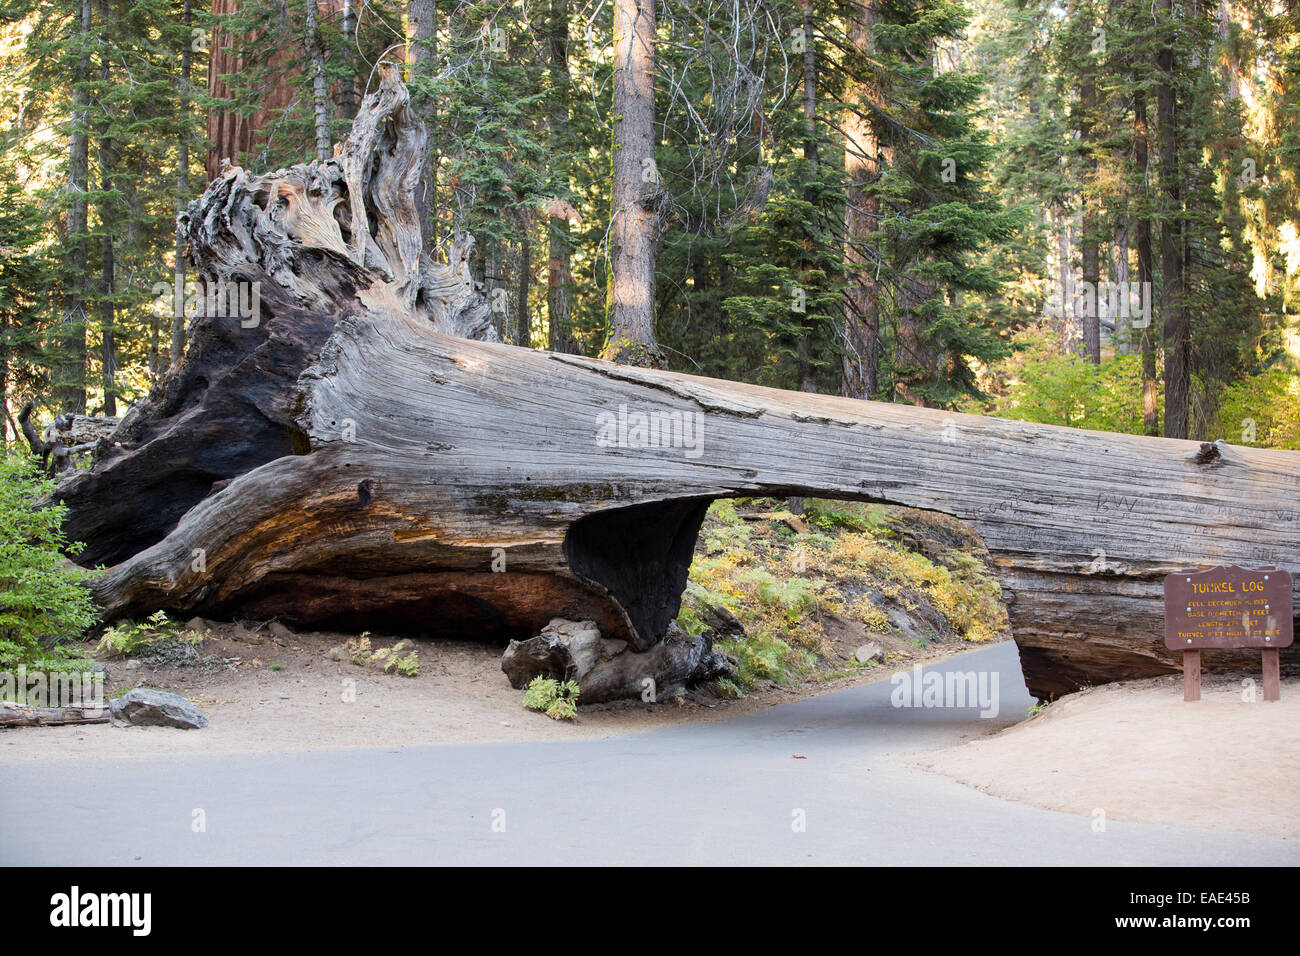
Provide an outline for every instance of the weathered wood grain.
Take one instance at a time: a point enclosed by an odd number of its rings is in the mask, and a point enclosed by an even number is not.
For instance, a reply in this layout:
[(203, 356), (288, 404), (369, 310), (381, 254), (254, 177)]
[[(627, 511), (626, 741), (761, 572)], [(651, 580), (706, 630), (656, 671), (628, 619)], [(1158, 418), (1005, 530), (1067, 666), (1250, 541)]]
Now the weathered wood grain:
[(0, 702), (0, 727), (39, 726), (58, 726), (72, 724), (99, 723), (108, 723), (110, 719), (108, 707), (40, 707), (16, 704), (9, 702)]

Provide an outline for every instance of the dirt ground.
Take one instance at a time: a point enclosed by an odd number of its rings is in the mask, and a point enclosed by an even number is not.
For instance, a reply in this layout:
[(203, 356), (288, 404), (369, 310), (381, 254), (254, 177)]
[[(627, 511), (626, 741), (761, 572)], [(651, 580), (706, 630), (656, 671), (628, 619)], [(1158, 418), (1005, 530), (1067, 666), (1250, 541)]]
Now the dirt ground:
[[(738, 700), (723, 699), (706, 689), (690, 689), (680, 703), (627, 701), (582, 706), (572, 721), (557, 721), (522, 707), (523, 692), (510, 686), (500, 667), (502, 645), (464, 641), (417, 640), (421, 669), (416, 677), (403, 677), (331, 659), (330, 651), (348, 639), (348, 634), (272, 632), (268, 629), (210, 622), (212, 632), (199, 649), (197, 660), (159, 665), (115, 659), (106, 660), (109, 698), (137, 685), (179, 693), (198, 706), (211, 723), (200, 732), (148, 727), (122, 730), (106, 724), (0, 729), (0, 762), (90, 757), (110, 758), (181, 753), (205, 753), (572, 739), (608, 737), (688, 722), (717, 719), (889, 677), (901, 666), (941, 659), (972, 645), (957, 643), (922, 648), (881, 640), (890, 654), (889, 662), (828, 679), (825, 672), (786, 688), (769, 682)], [(847, 630), (834, 647), (846, 666), (860, 635)], [(374, 648), (393, 646), (400, 638), (370, 635)]]
[(1049, 705), (1038, 715), (995, 734), (943, 750), (912, 756), (915, 764), (996, 796), (1055, 810), (1091, 816), (1100, 808), (1106, 819), (1239, 830), (1300, 837), (1300, 679), (1283, 681), (1280, 701), (1263, 703), (1261, 678), (1255, 674), (1255, 702), (1247, 702), (1242, 675), (1206, 677), (1200, 702), (1183, 702), (1181, 675), (1108, 685), (1073, 694)]

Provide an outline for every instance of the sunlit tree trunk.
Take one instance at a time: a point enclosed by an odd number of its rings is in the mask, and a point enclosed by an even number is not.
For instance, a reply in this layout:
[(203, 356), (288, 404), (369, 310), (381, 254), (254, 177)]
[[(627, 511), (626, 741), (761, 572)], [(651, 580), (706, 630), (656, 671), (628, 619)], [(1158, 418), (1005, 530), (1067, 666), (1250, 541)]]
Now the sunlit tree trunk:
[(61, 410), (84, 412), (86, 404), (85, 381), (86, 350), (85, 303), (87, 252), (89, 141), (87, 126), (89, 118), (89, 97), (86, 85), (89, 79), (89, 61), (87, 49), (91, 27), (91, 0), (81, 0), (78, 10), (80, 40), (83, 45), (77, 65), (77, 82), (72, 89), (72, 129), (69, 139), (69, 205), (67, 215), (67, 240), (71, 246), (69, 274), (65, 278), (66, 287), (60, 336), (62, 352), (57, 368), (56, 396)]
[(1177, 134), (1174, 48), (1177, 32), (1171, 0), (1158, 0), (1158, 18), (1165, 34), (1156, 57), (1160, 80), (1157, 89), (1157, 117), (1160, 146), (1160, 177), (1163, 200), (1161, 237), (1163, 326), (1165, 379), (1165, 412), (1164, 435), (1171, 438), (1187, 438), (1189, 433), (1190, 391), (1190, 351), (1188, 319), (1184, 299), (1184, 269), (1182, 245), (1180, 183)]
[[(116, 259), (113, 230), (117, 217), (113, 210), (115, 202), (111, 195), (114, 189), (113, 172), (116, 166), (116, 148), (111, 136), (101, 129), (98, 146), (102, 200), (98, 205), (101, 233), (101, 296), (99, 304), (101, 350), (101, 384), (104, 394), (104, 415), (116, 416), (115, 378), (116, 365), (115, 344), (115, 273)], [(111, 13), (108, 0), (100, 0), (101, 38), (107, 43)], [(101, 52), (101, 64), (100, 77), (103, 88), (108, 90), (111, 76), (110, 60), (107, 53)], [(106, 128), (110, 120), (106, 116), (102, 122)]]
[[(803, 99), (805, 179), (804, 196), (806, 202), (815, 209), (819, 205), (816, 183), (820, 181), (817, 118), (817, 69), (814, 9), (812, 0), (801, 0), (802, 27), (804, 44), (803, 63)], [(817, 392), (816, 372), (811, 357), (813, 330), (805, 313), (802, 332), (798, 345), (799, 387), (801, 391)], [(811, 215), (805, 224), (804, 247), (808, 252), (815, 248), (818, 241), (816, 220)], [(811, 268), (809, 257), (805, 256), (802, 271), (806, 274)]]
[[(1097, 293), (1100, 280), (1099, 218), (1096, 198), (1087, 196), (1085, 191), (1082, 207), (1080, 245), (1083, 283), (1085, 288), (1093, 291), (1092, 307), (1085, 307), (1081, 317), (1084, 356), (1091, 363), (1100, 364), (1100, 297)], [(1095, 180), (1098, 165), (1094, 152), (1094, 121), (1097, 104), (1097, 87), (1092, 65), (1090, 61), (1084, 75), (1080, 96), (1081, 120), (1079, 127), (1084, 149), (1085, 185)]]
[(418, 88), (412, 93), (412, 108), (425, 123), (430, 132), (429, 144), (421, 168), (416, 200), (419, 211), (422, 234), (426, 247), (436, 243), (436, 160), (438, 136), (436, 103), (418, 87), (426, 85), (436, 73), (436, 47), (437, 12), (435, 0), (411, 0), (408, 6), (407, 60), (412, 81)]
[(311, 70), (316, 159), (322, 162), (329, 158), (331, 146), (329, 111), (328, 85), (325, 67), (325, 55), (320, 33), (319, 16), (316, 0), (304, 0), (307, 37), (307, 52)]
[(344, 0), (342, 12), (342, 36), (343, 44), (342, 55), (346, 70), (341, 79), (341, 112), (344, 118), (350, 120), (356, 116), (357, 104), (354, 70), (356, 54), (356, 27), (357, 23), (355, 7), (352, 0)]
[[(193, 16), (191, 0), (184, 0), (183, 13), (186, 40), (181, 53), (181, 70), (179, 96), (181, 120), (177, 143), (177, 214), (181, 213), (188, 202), (189, 182), (189, 97), (192, 72), (193, 45), (191, 39)], [(173, 309), (171, 330), (170, 361), (177, 362), (183, 353), (185, 345), (185, 318), (183, 309)], [(177, 230), (175, 244), (175, 260), (174, 271), (179, 285), (183, 288), (185, 280), (184, 245), (181, 233)]]
[[(880, 356), (877, 268), (866, 251), (869, 237), (876, 227), (877, 200), (867, 194), (865, 188), (879, 177), (881, 170), (880, 145), (870, 118), (871, 92), (861, 80), (849, 78), (844, 96), (845, 112), (842, 122), (845, 138), (844, 160), (847, 188), (844, 218), (844, 260), (848, 284), (843, 300), (842, 323), (844, 332), (843, 395), (869, 400), (877, 392)], [(848, 41), (864, 65), (874, 52), (873, 26), (876, 18), (873, 0), (856, 0), (850, 11), (847, 32)]]
[(608, 296), (609, 332), (601, 357), (620, 363), (654, 367), (662, 362), (654, 331), (654, 276), (658, 225), (655, 207), (659, 185), (654, 156), (654, 123), (655, 13), (654, 0), (615, 0), (614, 18), (613, 175), (611, 245), (611, 273)]
[[(571, 242), (568, 212), (558, 208), (548, 216), (547, 310), (549, 330), (549, 350), (568, 353), (577, 353), (577, 344), (573, 335), (571, 309)], [(552, 0), (548, 30), (551, 82), (550, 136), (554, 151), (565, 153), (571, 137), (569, 103), (571, 82), (568, 59), (569, 13), (567, 0)], [(556, 178), (562, 182), (568, 178), (561, 175)]]
[[(1145, 298), (1153, 280), (1153, 262), (1149, 192), (1149, 131), (1145, 90), (1139, 87), (1134, 91), (1134, 161), (1142, 176), (1140, 212), (1137, 217), (1135, 241), (1141, 294)], [(1141, 331), (1140, 345), (1142, 366), (1144, 435), (1158, 436), (1160, 432), (1155, 328), (1149, 322)]]

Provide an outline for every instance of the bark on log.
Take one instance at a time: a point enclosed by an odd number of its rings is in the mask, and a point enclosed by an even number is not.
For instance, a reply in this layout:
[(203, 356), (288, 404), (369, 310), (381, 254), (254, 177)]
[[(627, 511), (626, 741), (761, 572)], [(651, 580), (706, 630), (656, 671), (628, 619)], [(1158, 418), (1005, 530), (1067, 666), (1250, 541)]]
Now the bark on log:
[[(261, 282), (261, 321), (245, 329), (237, 317), (201, 316), (192, 322), (192, 349), (147, 403), (129, 413), (94, 469), (59, 486), (86, 562), (112, 564), (94, 588), (110, 617), (165, 609), (182, 615), (272, 617), (301, 626), (373, 629), (401, 626), (451, 635), (533, 636), (553, 617), (597, 621), (604, 636), (645, 652), (661, 641), (678, 609), (698, 528), (711, 499), (735, 495), (808, 496), (876, 501), (945, 512), (969, 524), (986, 542), (1007, 594), (1012, 625), (1031, 690), (1043, 696), (1109, 680), (1175, 672), (1179, 662), (1163, 646), (1161, 578), (1174, 569), (1213, 563), (1294, 567), (1300, 557), (1300, 454), (1083, 431), (731, 383), (507, 346), (493, 341), (487, 306), (463, 267), (436, 266), (422, 254), (413, 192), (424, 133), (392, 68), (386, 67), (339, 158), (250, 179), (230, 169), (183, 216), (191, 257), (205, 279)], [(668, 427), (667, 441), (643, 442), (637, 415)]]
[(58, 726), (72, 724), (99, 723), (108, 723), (110, 718), (108, 707), (37, 707), (4, 702), (0, 702), (0, 727), (41, 726)]

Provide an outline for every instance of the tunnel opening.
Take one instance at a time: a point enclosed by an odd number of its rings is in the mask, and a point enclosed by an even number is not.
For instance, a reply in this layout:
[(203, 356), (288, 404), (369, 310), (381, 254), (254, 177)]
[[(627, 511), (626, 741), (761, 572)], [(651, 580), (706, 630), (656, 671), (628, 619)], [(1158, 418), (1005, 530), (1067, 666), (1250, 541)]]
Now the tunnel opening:
[(693, 557), (699, 530), (712, 499), (684, 499), (650, 503), (595, 513), (574, 523), (565, 539), (565, 556), (572, 571), (582, 579), (597, 584), (622, 606), (633, 628), (632, 644), (646, 648), (663, 636), (678, 613)]
[(762, 659), (805, 661), (815, 656), (817, 669), (834, 671), (864, 664), (863, 648), (872, 663), (907, 661), (1011, 638), (1007, 607), (984, 540), (973, 528), (948, 514), (902, 507), (867, 498), (834, 500), (792, 495), (781, 490), (764, 496), (674, 500), (600, 512), (575, 523), (566, 542), (566, 555), (575, 574), (598, 585), (624, 608), (646, 646), (662, 638), (674, 622), (688, 630), (700, 626), (725, 643), (729, 654), (754, 657), (752, 670), (783, 676), (783, 666), (762, 664)]

